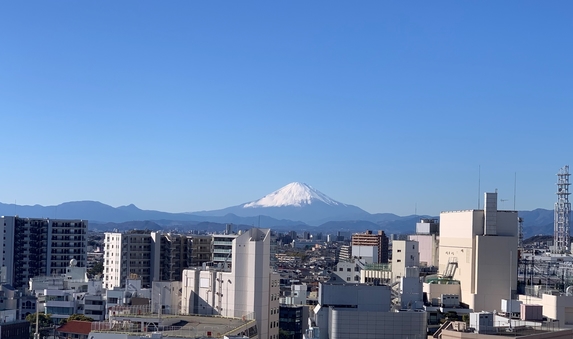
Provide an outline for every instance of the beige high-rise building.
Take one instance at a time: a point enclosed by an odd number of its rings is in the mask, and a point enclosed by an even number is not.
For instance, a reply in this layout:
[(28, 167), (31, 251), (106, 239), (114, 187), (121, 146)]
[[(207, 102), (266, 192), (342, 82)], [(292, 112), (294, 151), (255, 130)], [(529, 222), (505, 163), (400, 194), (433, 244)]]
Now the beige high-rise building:
[(497, 210), (497, 193), (485, 193), (485, 209), (448, 212), (441, 212), (440, 220), (439, 271), (446, 276), (452, 276), (461, 283), (461, 302), (467, 305), (475, 311), (491, 311), (499, 309), (501, 300), (510, 298), (510, 290), (515, 291), (517, 283), (516, 275), (517, 267), (518, 216), (516, 211), (503, 211)]

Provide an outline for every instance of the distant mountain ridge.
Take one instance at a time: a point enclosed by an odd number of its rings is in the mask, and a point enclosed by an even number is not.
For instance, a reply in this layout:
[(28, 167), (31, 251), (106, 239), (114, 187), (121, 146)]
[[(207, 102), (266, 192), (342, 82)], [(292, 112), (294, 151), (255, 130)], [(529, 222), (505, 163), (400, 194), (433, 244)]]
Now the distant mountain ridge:
[[(307, 230), (317, 232), (335, 232), (339, 230), (350, 232), (361, 232), (366, 229), (383, 230), (388, 233), (414, 233), (416, 223), (421, 218), (436, 218), (438, 217), (416, 215), (400, 216), (390, 213), (381, 213), (371, 214), (355, 206), (336, 201), (307, 184), (295, 182), (287, 185), (257, 200), (219, 210), (188, 213), (172, 213), (150, 210), (142, 210), (132, 204), (115, 208), (97, 201), (82, 201), (68, 202), (55, 206), (27, 206), (0, 203), (0, 215), (17, 215), (24, 217), (62, 219), (83, 219), (99, 229), (130, 229), (143, 227), (166, 230), (199, 230), (203, 227), (214, 230), (223, 229), (225, 224), (230, 223), (244, 228), (252, 226), (268, 227), (279, 230)], [(524, 219), (524, 236), (528, 237), (539, 234), (553, 234), (553, 210), (537, 209), (532, 211), (520, 211), (518, 215)], [(147, 225), (140, 221), (151, 221)]]
[(325, 222), (333, 220), (359, 220), (365, 218), (370, 218), (371, 214), (356, 206), (342, 203), (335, 200), (329, 197), (325, 194), (304, 183), (293, 182), (265, 196), (258, 200), (218, 210), (191, 213), (194, 215), (209, 216), (222, 216), (230, 213), (238, 216), (245, 217), (261, 215), (265, 215), (277, 219), (295, 219), (311, 225), (319, 225)]

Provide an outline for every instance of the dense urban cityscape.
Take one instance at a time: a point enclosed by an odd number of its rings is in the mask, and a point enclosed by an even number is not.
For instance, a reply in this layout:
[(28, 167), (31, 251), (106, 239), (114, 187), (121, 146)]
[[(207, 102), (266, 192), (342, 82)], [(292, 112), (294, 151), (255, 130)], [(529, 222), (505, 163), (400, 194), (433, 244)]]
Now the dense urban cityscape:
[[(422, 218), (417, 222), (415, 234), (388, 234), (381, 229), (349, 234), (339, 231), (329, 234), (291, 231), (281, 232), (255, 227), (244, 229), (228, 224), (223, 232), (208, 234), (204, 232), (176, 233), (136, 229), (122, 232), (94, 232), (89, 230), (89, 221), (6, 216), (0, 218), (3, 231), (0, 306), (0, 332), (3, 338), (118, 338), (267, 338), (271, 339), (388, 338), (490, 338), (496, 336), (536, 338), (570, 338), (573, 334), (573, 260), (570, 236), (569, 168), (565, 165), (558, 173), (553, 236), (523, 239), (522, 220), (517, 211), (498, 209), (498, 192), (486, 192), (483, 198), (483, 208), (443, 212), (435, 219)], [(275, 192), (272, 199), (283, 199)]]
[(0, 121), (2, 128), (0, 186), (0, 339), (489, 339), (505, 337), (536, 339), (573, 339), (573, 251), (568, 140), (573, 124), (573, 43), (573, 1), (306, 1), (275, 1), (26, 0), (0, 2)]

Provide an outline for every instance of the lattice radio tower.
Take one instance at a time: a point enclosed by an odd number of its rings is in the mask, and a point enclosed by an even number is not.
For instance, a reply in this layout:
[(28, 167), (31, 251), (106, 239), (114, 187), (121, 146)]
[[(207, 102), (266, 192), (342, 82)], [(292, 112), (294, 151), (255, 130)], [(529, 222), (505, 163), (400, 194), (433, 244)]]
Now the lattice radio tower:
[(554, 214), (554, 253), (570, 253), (570, 226), (569, 222), (571, 213), (571, 205), (569, 201), (569, 184), (570, 186), (569, 178), (570, 174), (568, 164), (567, 166), (562, 167), (557, 175), (558, 178), (557, 183), (557, 202), (555, 203)]

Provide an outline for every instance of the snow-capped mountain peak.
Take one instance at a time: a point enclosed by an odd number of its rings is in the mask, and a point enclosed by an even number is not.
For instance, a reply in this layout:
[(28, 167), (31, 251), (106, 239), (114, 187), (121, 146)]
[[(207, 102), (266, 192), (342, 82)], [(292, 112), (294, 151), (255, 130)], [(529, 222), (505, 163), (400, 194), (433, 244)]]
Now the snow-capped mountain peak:
[(335, 206), (346, 206), (346, 205), (336, 201), (310, 186), (304, 183), (293, 182), (269, 194), (258, 200), (243, 205), (243, 208), (270, 207), (293, 206), (299, 207), (305, 205), (310, 205), (315, 201), (320, 201), (328, 205)]

